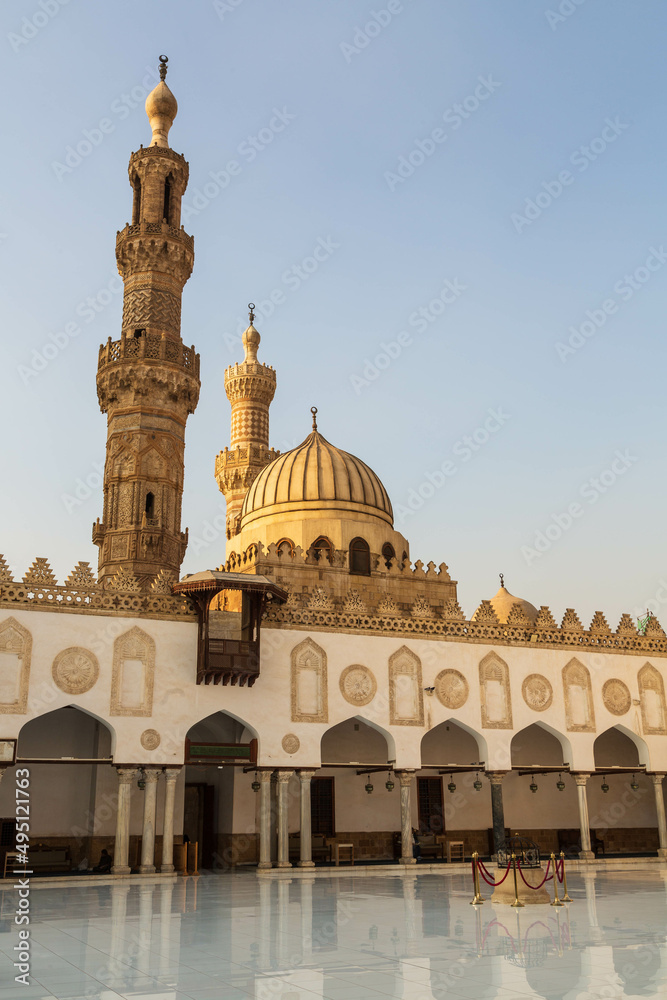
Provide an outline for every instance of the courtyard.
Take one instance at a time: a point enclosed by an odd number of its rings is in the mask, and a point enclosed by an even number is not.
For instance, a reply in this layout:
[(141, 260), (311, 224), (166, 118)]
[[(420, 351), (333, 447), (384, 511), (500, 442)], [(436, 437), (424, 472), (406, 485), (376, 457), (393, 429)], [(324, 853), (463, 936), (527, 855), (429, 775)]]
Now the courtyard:
[(561, 908), (534, 906), (518, 910), (488, 903), (471, 907), (471, 876), (462, 870), (439, 873), (262, 879), (250, 873), (202, 875), (198, 878), (134, 878), (96, 883), (31, 886), (30, 980), (27, 986), (14, 983), (18, 929), (14, 922), (16, 890), (2, 889), (0, 914), (1, 954), (0, 1000), (79, 1000), (149, 1000), (316, 1000), (380, 1000), (389, 997), (423, 1000), (533, 997), (548, 1000), (666, 996), (667, 873), (661, 865), (609, 865), (572, 873), (567, 883), (573, 902)]

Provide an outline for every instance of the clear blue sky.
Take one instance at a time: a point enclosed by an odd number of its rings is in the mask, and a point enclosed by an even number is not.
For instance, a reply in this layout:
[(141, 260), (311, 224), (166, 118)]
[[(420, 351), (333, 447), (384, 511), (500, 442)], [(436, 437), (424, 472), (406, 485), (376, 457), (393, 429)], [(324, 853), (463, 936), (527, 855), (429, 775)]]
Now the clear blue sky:
[[(353, 0), (118, 1), (107, 3), (14, 0), (3, 5), (0, 37), (4, 140), (0, 256), (3, 343), (1, 549), (19, 576), (37, 555), (47, 556), (62, 581), (78, 559), (98, 560), (89, 532), (103, 505), (99, 486), (75, 506), (64, 502), (104, 461), (105, 421), (96, 404), (95, 373), (98, 344), (119, 336), (122, 296), (104, 291), (115, 274), (114, 239), (131, 214), (128, 155), (151, 138), (142, 105), (146, 77), (164, 51), (180, 111), (170, 141), (191, 162), (186, 229), (195, 236), (196, 267), (183, 295), (183, 339), (202, 354), (202, 393), (197, 413), (188, 422), (183, 520), (195, 540), (225, 507), (213, 476), (214, 456), (229, 440), (229, 409), (223, 386), (224, 368), (242, 356), (235, 340), (248, 300), (280, 299), (271, 316), (260, 310), (261, 357), (278, 371), (278, 391), (271, 410), (271, 442), (283, 451), (307, 436), (310, 405), (319, 406), (321, 433), (374, 467), (397, 508), (419, 507), (396, 518), (416, 560), (447, 562), (467, 612), (495, 592), (501, 570), (512, 592), (561, 614), (572, 605), (587, 623), (599, 608), (615, 628), (620, 613), (645, 607), (667, 578), (665, 340), (667, 292), (665, 4), (659, 2), (498, 0), (411, 0), (370, 3)], [(196, 553), (192, 544), (183, 571), (212, 567), (225, 558), (222, 535)], [(36, 374), (36, 354), (73, 322), (81, 331)], [(444, 465), (451, 475), (419, 506), (418, 490)], [(210, 179), (232, 160), (240, 167), (222, 191)], [(78, 162), (66, 153), (87, 137), (97, 141)], [(294, 271), (322, 243), (316, 271)], [(398, 357), (368, 369), (385, 344)], [(667, 585), (658, 598), (658, 614), (667, 624)], [(249, 137), (263, 136), (252, 161)], [(100, 312), (86, 311), (91, 296)]]

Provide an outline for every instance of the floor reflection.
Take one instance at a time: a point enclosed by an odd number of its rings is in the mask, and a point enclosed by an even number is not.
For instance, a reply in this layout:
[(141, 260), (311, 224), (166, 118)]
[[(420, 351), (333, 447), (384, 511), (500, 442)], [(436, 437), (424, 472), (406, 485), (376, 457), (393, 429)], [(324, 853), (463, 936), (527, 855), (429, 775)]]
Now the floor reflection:
[[(667, 997), (667, 879), (660, 871), (588, 872), (567, 879), (573, 902), (562, 908), (539, 905), (517, 909), (496, 905), (470, 906), (470, 881), (461, 874), (407, 874), (403, 876), (261, 879), (251, 872), (195, 878), (41, 888), (33, 886), (31, 934), (33, 989), (20, 993), (26, 997), (155, 1000), (358, 1000), (387, 997), (413, 1000), (542, 998), (546, 1000), (585, 1000), (603, 997)], [(10, 889), (0, 890), (0, 997), (13, 996), (13, 946), (18, 942), (12, 918), (17, 899)]]

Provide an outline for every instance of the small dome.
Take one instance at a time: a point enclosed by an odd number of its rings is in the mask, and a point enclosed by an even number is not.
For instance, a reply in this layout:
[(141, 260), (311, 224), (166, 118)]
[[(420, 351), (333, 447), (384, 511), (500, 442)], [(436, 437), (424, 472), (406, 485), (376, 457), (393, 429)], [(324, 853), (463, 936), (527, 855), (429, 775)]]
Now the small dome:
[(156, 145), (169, 148), (168, 133), (178, 112), (178, 105), (175, 97), (165, 82), (162, 79), (148, 96), (145, 103), (145, 108), (153, 133), (150, 146)]
[[(530, 622), (534, 624), (538, 616), (538, 609), (527, 600), (516, 597), (510, 593), (502, 583), (497, 593), (490, 601), (490, 603), (494, 610), (500, 622), (505, 624), (512, 608), (516, 604), (518, 604)], [(473, 621), (475, 619), (479, 610), (473, 616)]]
[(393, 512), (387, 492), (378, 477), (364, 462), (352, 455), (333, 446), (315, 429), (299, 446), (280, 456), (264, 468), (251, 485), (243, 504), (241, 529), (263, 516), (299, 511), (343, 511), (376, 516), (393, 527)]

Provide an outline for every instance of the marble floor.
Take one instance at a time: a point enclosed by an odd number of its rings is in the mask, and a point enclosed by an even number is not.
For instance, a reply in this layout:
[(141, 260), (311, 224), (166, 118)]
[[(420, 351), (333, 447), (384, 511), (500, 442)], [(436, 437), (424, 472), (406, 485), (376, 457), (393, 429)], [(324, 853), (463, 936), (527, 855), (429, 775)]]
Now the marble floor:
[(19, 927), (14, 922), (18, 896), (14, 889), (0, 889), (0, 1000), (76, 1000), (150, 1000), (380, 1000), (387, 997), (426, 1000), (493, 998), (523, 1000), (528, 997), (575, 1000), (667, 997), (667, 872), (655, 865), (652, 870), (609, 871), (573, 874), (568, 881), (573, 902), (561, 908), (537, 906), (517, 910), (504, 906), (470, 907), (470, 875), (447, 873), (281, 880), (259, 879), (251, 872), (162, 881), (33, 887), (30, 896), (30, 978), (27, 986), (15, 982)]

